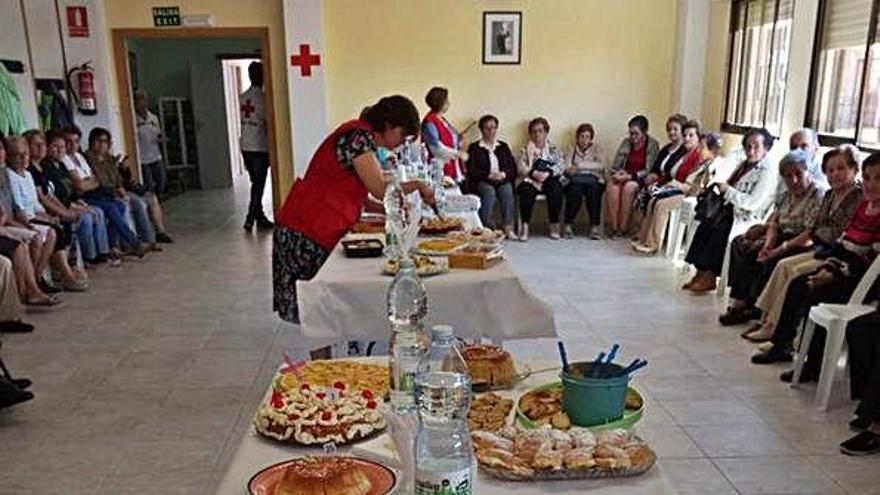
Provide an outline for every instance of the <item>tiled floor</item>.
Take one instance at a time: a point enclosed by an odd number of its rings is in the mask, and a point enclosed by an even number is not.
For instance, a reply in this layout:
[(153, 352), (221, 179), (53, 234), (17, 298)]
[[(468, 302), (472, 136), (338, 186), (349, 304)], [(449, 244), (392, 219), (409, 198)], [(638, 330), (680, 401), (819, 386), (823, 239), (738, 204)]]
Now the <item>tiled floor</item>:
[[(27, 317), (38, 326), (34, 335), (3, 335), (3, 354), (12, 370), (35, 379), (36, 401), (0, 413), (0, 494), (212, 494), (284, 349), (301, 352), (308, 343), (294, 342), (270, 311), (270, 235), (244, 235), (239, 227), (245, 200), (241, 190), (191, 193), (167, 203), (169, 225), (179, 241), (160, 254), (95, 271), (92, 292), (66, 296), (63, 308)], [(852, 408), (845, 404), (824, 415), (810, 409), (812, 390), (792, 390), (775, 379), (781, 368), (749, 366), (750, 346), (715, 322), (722, 305), (715, 296), (690, 297), (677, 289), (684, 277), (665, 260), (632, 255), (625, 241), (549, 241), (536, 237), (528, 245), (510, 244), (508, 254), (530, 285), (557, 309), (558, 328), (574, 358), (593, 357), (600, 346), (622, 343), (622, 360), (645, 356), (651, 362), (638, 381), (649, 400), (649, 413), (638, 430), (658, 450), (662, 467), (679, 491), (686, 494), (880, 493), (878, 459), (851, 459), (837, 453), (837, 444), (849, 435), (845, 425)], [(555, 355), (553, 341), (540, 341), (513, 350), (518, 357)]]

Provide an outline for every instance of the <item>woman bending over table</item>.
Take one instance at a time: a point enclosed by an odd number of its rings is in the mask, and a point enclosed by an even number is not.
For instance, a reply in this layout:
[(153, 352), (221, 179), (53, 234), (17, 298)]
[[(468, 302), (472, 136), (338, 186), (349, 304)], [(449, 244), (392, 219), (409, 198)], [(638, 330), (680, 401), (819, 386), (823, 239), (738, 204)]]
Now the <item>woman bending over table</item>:
[[(378, 199), (383, 199), (388, 178), (382, 171), (376, 153), (378, 146), (393, 149), (402, 144), (407, 136), (416, 136), (419, 131), (419, 115), (410, 99), (397, 95), (383, 98), (363, 113), (361, 118), (342, 123), (323, 141), (311, 159), (304, 178), (295, 182), (277, 215), (273, 241), (273, 308), (281, 318), (294, 323), (300, 323), (296, 295), (296, 282), (313, 278), (338, 242), (356, 222), (368, 193)], [(404, 193), (416, 191), (431, 205), (435, 201), (428, 183), (413, 181), (401, 184)]]
[(847, 144), (831, 150), (823, 156), (822, 165), (823, 176), (827, 176), (831, 188), (824, 196), (812, 234), (812, 247), (810, 251), (784, 258), (777, 264), (754, 305), (762, 311), (762, 321), (743, 332), (744, 338), (754, 342), (766, 342), (772, 337), (781, 312), (785, 295), (792, 280), (799, 276), (809, 273), (821, 266), (824, 261), (816, 257), (816, 249), (829, 247), (840, 237), (862, 199), (861, 187), (856, 180), (860, 165), (860, 152), (854, 146)]

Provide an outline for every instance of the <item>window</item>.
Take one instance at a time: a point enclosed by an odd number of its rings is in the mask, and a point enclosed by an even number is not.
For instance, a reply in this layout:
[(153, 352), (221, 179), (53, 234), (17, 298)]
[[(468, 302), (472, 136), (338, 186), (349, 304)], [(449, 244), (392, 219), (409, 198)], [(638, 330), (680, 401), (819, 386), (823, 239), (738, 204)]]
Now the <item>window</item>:
[(764, 127), (778, 134), (782, 115), (790, 48), (794, 0), (734, 0), (732, 4), (728, 58), (727, 90), (723, 129), (732, 132), (743, 131), (751, 127)]
[(877, 41), (879, 0), (822, 0), (820, 8), (811, 80), (810, 99), (807, 122), (818, 130), (823, 144), (830, 145), (846, 142), (874, 148), (880, 147), (880, 53), (880, 45)]

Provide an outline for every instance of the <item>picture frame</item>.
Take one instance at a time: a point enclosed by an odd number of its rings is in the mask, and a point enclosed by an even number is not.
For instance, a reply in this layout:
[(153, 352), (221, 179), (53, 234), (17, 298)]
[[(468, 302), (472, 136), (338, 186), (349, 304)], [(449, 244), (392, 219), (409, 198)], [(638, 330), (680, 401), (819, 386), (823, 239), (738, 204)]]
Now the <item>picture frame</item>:
[(519, 65), (521, 61), (522, 35), (522, 13), (517, 11), (485, 11), (483, 15), (482, 44), (483, 57), (481, 62), (485, 65)]

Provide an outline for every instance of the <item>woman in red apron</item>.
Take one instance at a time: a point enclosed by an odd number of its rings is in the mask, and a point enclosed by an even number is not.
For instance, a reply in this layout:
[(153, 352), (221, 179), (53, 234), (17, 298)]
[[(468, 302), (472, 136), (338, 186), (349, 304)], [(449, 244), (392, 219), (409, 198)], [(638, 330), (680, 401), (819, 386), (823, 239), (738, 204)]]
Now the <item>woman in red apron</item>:
[[(304, 178), (295, 182), (276, 217), (273, 244), (273, 308), (281, 318), (294, 323), (300, 322), (296, 299), (296, 282), (313, 278), (337, 243), (356, 222), (368, 193), (380, 200), (384, 195), (386, 184), (376, 153), (378, 146), (392, 150), (403, 143), (406, 137), (419, 135), (419, 115), (413, 103), (403, 96), (390, 96), (382, 99), (363, 113), (361, 118), (343, 123), (324, 140), (311, 159)], [(405, 193), (417, 190), (429, 204), (433, 204), (433, 194), (427, 183), (410, 182), (401, 185)]]

